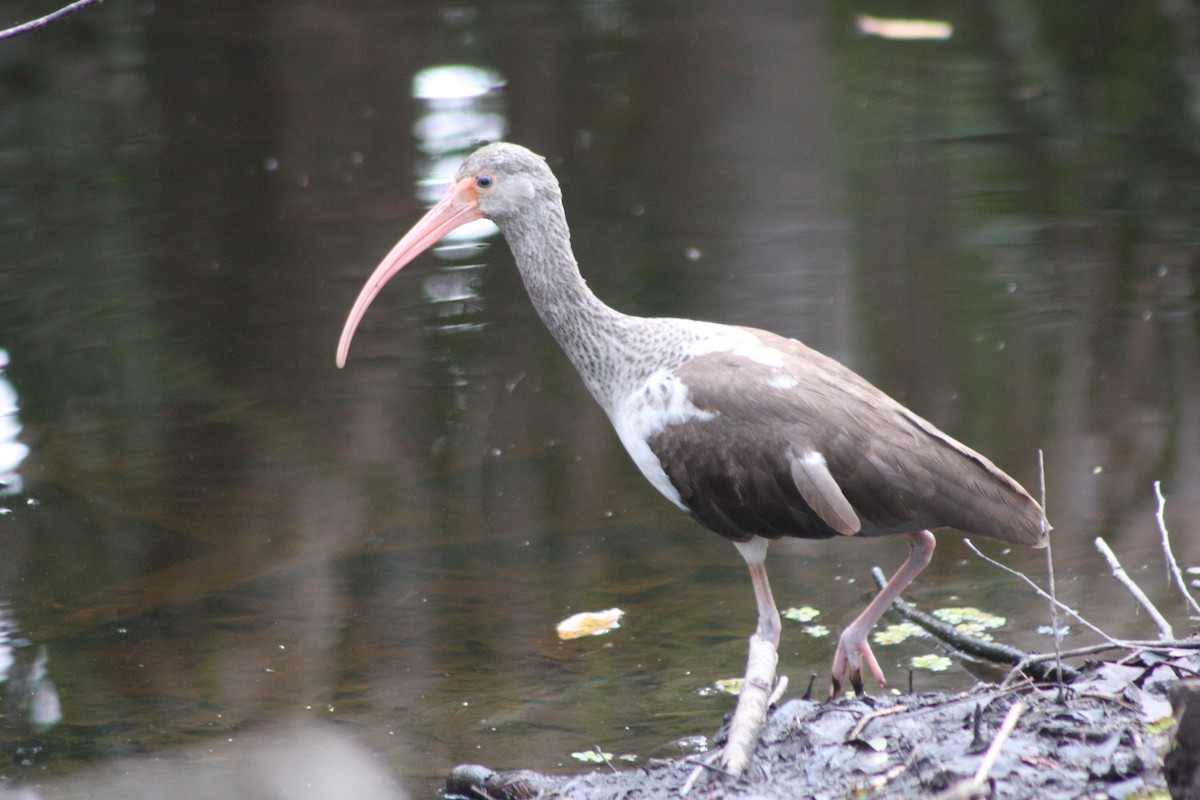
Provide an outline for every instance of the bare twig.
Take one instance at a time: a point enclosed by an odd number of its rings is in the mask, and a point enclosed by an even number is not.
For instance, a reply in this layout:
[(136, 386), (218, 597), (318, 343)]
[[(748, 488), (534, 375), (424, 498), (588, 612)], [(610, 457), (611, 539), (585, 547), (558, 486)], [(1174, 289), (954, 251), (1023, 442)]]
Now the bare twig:
[(1182, 595), (1194, 614), (1200, 616), (1200, 606), (1188, 589), (1172, 550), (1169, 534), (1164, 517), (1165, 499), (1161, 489), (1161, 481), (1154, 481), (1154, 488), (1157, 501), (1157, 508), (1155, 516), (1161, 539), (1161, 543), (1168, 569)]
[[(1057, 670), (1057, 678), (1061, 700), (1065, 679), (1061, 655), (1061, 627), (1057, 604), (1056, 584), (1053, 554), (1052, 539), (1048, 534), (1045, 548), (1049, 593), (1050, 597), (1049, 606), (1052, 629), (1051, 633)], [(1047, 518), (1045, 472), (1043, 451), (1039, 448), (1038, 455), (1040, 498), (1044, 518)]]
[(1147, 612), (1160, 631), (1160, 638), (1167, 639), (1174, 639), (1174, 634), (1171, 626), (1137, 584), (1128, 575), (1111, 549), (1102, 537), (1095, 537), (1094, 544), (1108, 562), (1114, 578), (1121, 583)]
[(686, 797), (690, 792), (694, 785), (706, 768), (710, 768), (712, 766), (702, 761), (689, 760), (685, 760), (685, 763), (693, 764), (694, 768), (685, 781), (680, 790), (680, 795)]
[(860, 738), (866, 726), (877, 718), (898, 714), (909, 713), (910, 709), (901, 705), (894, 705), (865, 714), (851, 730), (847, 736), (845, 741), (853, 741)]
[(594, 750), (603, 762), (615, 773), (618, 771), (611, 759), (610, 754), (606, 754), (599, 745), (593, 745)]
[(695, 766), (693, 771), (689, 775), (680, 791), (681, 796), (688, 795), (698, 779), (706, 770), (724, 775), (731, 778), (740, 777), (717, 765), (716, 762), (722, 754), (719, 750), (698, 759), (685, 759), (683, 763)]
[(1027, 707), (1023, 700), (1017, 700), (1010, 708), (997, 733), (996, 737), (991, 744), (972, 779), (975, 785), (980, 788), (993, 769), (999, 757), (1001, 750)]
[(981, 559), (1019, 578), (1032, 588), (1038, 595), (1051, 602), (1060, 609), (1111, 644), (1119, 646), (1124, 646), (1123, 642), (1111, 636), (1084, 618), (1075, 610), (1053, 598), (1025, 574), (987, 556), (974, 546), (969, 539), (963, 538), (964, 544)]
[(76, 0), (76, 1), (56, 11), (39, 18), (5, 29), (0, 31), (0, 40), (12, 37), (44, 27), (55, 21), (91, 5), (98, 4), (104, 0)]

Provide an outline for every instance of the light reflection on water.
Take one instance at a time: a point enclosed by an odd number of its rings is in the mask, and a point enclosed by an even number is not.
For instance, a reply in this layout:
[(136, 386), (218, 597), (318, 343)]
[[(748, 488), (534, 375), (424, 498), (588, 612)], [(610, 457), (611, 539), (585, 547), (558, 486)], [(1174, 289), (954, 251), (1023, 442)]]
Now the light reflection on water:
[[(425, 106), (413, 129), (418, 149), (425, 155), (418, 163), (419, 174), (416, 181), (418, 196), (425, 204), (432, 205), (444, 194), (462, 160), (478, 142), (503, 140), (508, 130), (504, 113), (504, 79), (498, 72), (478, 66), (462, 65), (437, 65), (420, 70), (413, 78), (411, 95)], [(497, 236), (498, 230), (490, 220), (476, 220), (451, 231), (432, 251), (446, 265), (424, 280), (422, 285), (426, 300), (436, 308), (439, 329), (448, 333), (480, 330), (484, 325), (480, 318), (484, 308), (477, 286), (484, 264), (478, 260), (486, 248), (485, 240)]]
[(17, 495), (22, 492), (23, 485), (19, 469), (21, 464), (29, 454), (29, 447), (18, 439), (22, 429), (19, 417), (19, 398), (16, 390), (5, 375), (5, 370), (9, 365), (9, 355), (7, 351), (0, 349), (0, 496)]
[(36, 733), (44, 733), (55, 727), (62, 719), (62, 707), (57, 687), (51, 675), (48, 648), (44, 645), (35, 645), (20, 634), (14, 608), (0, 599), (0, 710), (4, 719), (0, 730), (16, 731), (24, 727)]

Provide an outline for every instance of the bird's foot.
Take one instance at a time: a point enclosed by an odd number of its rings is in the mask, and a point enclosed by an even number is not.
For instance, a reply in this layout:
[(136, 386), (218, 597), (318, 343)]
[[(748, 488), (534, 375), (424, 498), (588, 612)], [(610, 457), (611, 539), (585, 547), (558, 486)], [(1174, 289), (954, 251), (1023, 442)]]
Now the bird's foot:
[(831, 670), (831, 684), (830, 699), (836, 699), (842, 692), (847, 678), (856, 695), (863, 693), (863, 663), (865, 662), (875, 679), (886, 690), (888, 686), (885, 677), (868, 643), (866, 631), (859, 631), (853, 625), (842, 633), (835, 653)]

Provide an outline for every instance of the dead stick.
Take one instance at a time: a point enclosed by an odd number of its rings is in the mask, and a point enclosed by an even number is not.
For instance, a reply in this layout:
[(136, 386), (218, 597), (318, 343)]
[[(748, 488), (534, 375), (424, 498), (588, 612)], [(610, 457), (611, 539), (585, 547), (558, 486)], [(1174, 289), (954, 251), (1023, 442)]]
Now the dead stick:
[[(1061, 656), (1061, 638), (1062, 634), (1057, 606), (1056, 580), (1053, 557), (1053, 550), (1051, 537), (1047, 534), (1046, 543), (1046, 562), (1050, 600), (1049, 607), (1051, 618), (1051, 632), (1057, 669), (1057, 679), (1061, 699), (1065, 679)], [(1040, 497), (1044, 517), (1047, 513), (1044, 459), (1044, 452), (1039, 448), (1038, 458), (1040, 485)]]
[(1123, 585), (1137, 601), (1148, 613), (1160, 631), (1160, 639), (1175, 639), (1172, 627), (1141, 589), (1129, 576), (1111, 549), (1102, 537), (1095, 537), (1094, 544), (1108, 562), (1114, 578)]
[(610, 754), (606, 754), (599, 745), (594, 745), (594, 750), (600, 758), (614, 773), (618, 772), (617, 768), (612, 763)]
[(846, 737), (846, 742), (851, 742), (860, 738), (866, 726), (876, 719), (883, 717), (910, 712), (909, 708), (900, 705), (896, 705), (873, 711), (863, 716)]
[(694, 769), (685, 782), (680, 791), (681, 796), (688, 795), (698, 779), (706, 770), (724, 775), (735, 779), (739, 777), (715, 764), (721, 754), (720, 750), (709, 754), (699, 759), (685, 759), (684, 764), (693, 765)]
[(1023, 700), (1017, 700), (1010, 708), (998, 731), (995, 739), (989, 747), (972, 780), (977, 788), (982, 788), (983, 782), (987, 779), (994, 767), (999, 757), (1001, 750), (1027, 707)]
[(1161, 539), (1161, 544), (1166, 560), (1168, 569), (1178, 588), (1195, 615), (1200, 615), (1200, 606), (1189, 591), (1171, 547), (1169, 533), (1164, 519), (1165, 499), (1161, 489), (1161, 481), (1154, 481), (1154, 488), (1157, 501), (1157, 508), (1155, 516)]

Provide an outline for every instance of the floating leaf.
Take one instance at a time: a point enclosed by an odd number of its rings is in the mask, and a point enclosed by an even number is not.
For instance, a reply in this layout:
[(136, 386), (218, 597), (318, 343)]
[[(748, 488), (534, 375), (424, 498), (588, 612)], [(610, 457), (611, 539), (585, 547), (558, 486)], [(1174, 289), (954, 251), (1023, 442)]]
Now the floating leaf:
[(958, 607), (937, 609), (932, 612), (934, 616), (946, 623), (954, 626), (959, 632), (979, 638), (990, 642), (993, 637), (985, 632), (1006, 625), (1007, 619), (973, 607)]
[(829, 635), (830, 629), (823, 625), (809, 625), (802, 629), (804, 633), (815, 638), (821, 638)]
[(593, 749), (593, 750), (574, 752), (570, 755), (577, 760), (589, 763), (605, 763), (613, 758), (613, 754)]
[(715, 681), (714, 686), (717, 690), (723, 693), (735, 696), (739, 696), (745, 679), (739, 678), (732, 679), (723, 679)]
[(994, 641), (994, 637), (989, 633), (985, 627), (978, 623), (961, 623), (955, 626), (956, 631), (965, 635), (970, 636), (983, 641)]
[(936, 654), (930, 654), (926, 655), (913, 657), (910, 662), (913, 668), (936, 672), (946, 671), (951, 667), (953, 662), (948, 658), (944, 656)]
[(820, 610), (810, 606), (804, 606), (802, 607), (793, 607), (785, 610), (780, 614), (783, 618), (803, 623), (808, 622), (816, 618), (821, 613)]
[(924, 630), (914, 623), (908, 622), (903, 622), (890, 625), (885, 628), (874, 633), (873, 639), (876, 644), (883, 645), (891, 645), (900, 643), (909, 638), (926, 635)]
[(936, 609), (932, 612), (934, 616), (949, 624), (958, 624), (964, 622), (974, 622), (989, 628), (998, 628), (1007, 623), (1006, 619), (974, 607), (951, 607), (947, 608)]
[(625, 612), (617, 608), (613, 608), (603, 611), (578, 613), (558, 623), (556, 629), (560, 640), (568, 640), (591, 635), (600, 635), (608, 632), (618, 627)]

